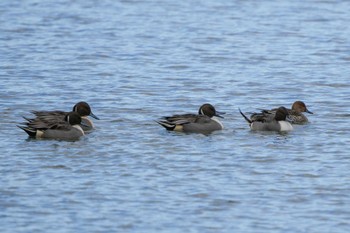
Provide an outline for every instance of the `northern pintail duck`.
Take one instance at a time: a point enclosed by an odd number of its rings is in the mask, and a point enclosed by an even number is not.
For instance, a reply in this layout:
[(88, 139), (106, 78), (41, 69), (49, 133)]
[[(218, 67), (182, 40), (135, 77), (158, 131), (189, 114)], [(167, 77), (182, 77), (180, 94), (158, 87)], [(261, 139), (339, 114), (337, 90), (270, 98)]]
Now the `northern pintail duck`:
[(240, 109), (239, 110), (241, 114), (244, 118), (249, 124), (251, 130), (260, 131), (288, 131), (293, 130), (293, 126), (287, 121), (286, 120), (287, 115), (288, 117), (288, 112), (286, 108), (285, 107), (281, 107), (276, 110), (275, 114), (266, 113), (264, 112), (259, 114), (259, 118), (250, 119), (242, 113)]
[[(309, 111), (306, 106), (304, 102), (300, 101), (295, 101), (293, 104), (291, 109), (287, 109), (288, 113), (287, 121), (291, 122), (293, 124), (304, 124), (308, 122), (308, 118), (302, 113), (305, 112), (306, 112), (310, 114), (313, 114), (313, 112)], [(262, 112), (260, 113), (255, 113), (251, 115), (251, 119), (256, 120), (254, 119), (258, 119), (262, 116), (266, 115), (267, 113), (272, 115), (273, 116), (276, 114), (277, 108), (269, 110), (262, 110)]]
[[(93, 121), (89, 119), (88, 116), (90, 116), (98, 120), (100, 119), (97, 116), (93, 114), (90, 107), (88, 103), (82, 101), (75, 104), (73, 108), (73, 112), (76, 112), (81, 116), (82, 120), (82, 124), (80, 125), (83, 130), (86, 131), (92, 130), (94, 127)], [(41, 121), (47, 123), (54, 123), (52, 124), (58, 123), (64, 121), (64, 119), (68, 112), (60, 111), (32, 111), (32, 113), (36, 115), (36, 120)]]
[(212, 105), (207, 103), (202, 105), (199, 109), (198, 114), (188, 114), (168, 116), (162, 118), (156, 122), (165, 128), (170, 131), (186, 132), (191, 133), (197, 133), (208, 134), (214, 131), (223, 129), (223, 124), (219, 121), (218, 117), (223, 118), (215, 109)]
[(65, 122), (60, 122), (52, 123), (49, 125), (40, 121), (30, 121), (22, 124), (26, 126), (17, 126), (26, 132), (30, 137), (37, 138), (51, 139), (64, 140), (72, 141), (77, 140), (84, 135), (84, 132), (80, 125), (81, 123), (81, 118), (79, 114), (75, 112), (71, 112), (65, 115)]

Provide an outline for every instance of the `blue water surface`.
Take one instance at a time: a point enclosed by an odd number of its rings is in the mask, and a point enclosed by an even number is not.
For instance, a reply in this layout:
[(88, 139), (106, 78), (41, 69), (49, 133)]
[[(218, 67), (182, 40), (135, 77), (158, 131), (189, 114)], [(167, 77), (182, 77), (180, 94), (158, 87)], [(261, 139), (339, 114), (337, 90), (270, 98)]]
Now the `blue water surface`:
[[(18, 1), (2, 0), (0, 4), (0, 210), (1, 232), (175, 232), (263, 232), (348, 233), (350, 228), (350, 126), (349, 122), (350, 78), (350, 2), (333, 0), (283, 1), (252, 0), (240, 1), (209, 0), (205, 1), (138, 0), (104, 1), (63, 0), (55, 1)], [(15, 126), (34, 110), (70, 110), (78, 101), (87, 101), (101, 121), (94, 120), (96, 129), (78, 141), (72, 142), (28, 139), (27, 135)], [(314, 114), (308, 116), (309, 124), (298, 126), (291, 133), (252, 132), (238, 111), (251, 112), (264, 108), (283, 106), (290, 107), (295, 100), (303, 100)], [(225, 129), (208, 135), (169, 133), (155, 122), (159, 117), (177, 113), (197, 112), (200, 105), (207, 102), (211, 103), (220, 111), (226, 112), (223, 122)]]

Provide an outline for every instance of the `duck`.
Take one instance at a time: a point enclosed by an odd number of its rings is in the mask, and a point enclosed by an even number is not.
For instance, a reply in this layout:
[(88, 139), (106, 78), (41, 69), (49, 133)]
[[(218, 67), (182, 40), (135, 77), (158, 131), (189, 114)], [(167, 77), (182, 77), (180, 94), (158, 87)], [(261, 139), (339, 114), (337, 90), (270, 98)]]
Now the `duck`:
[[(313, 112), (309, 111), (304, 102), (298, 100), (293, 103), (291, 109), (286, 108), (289, 114), (286, 120), (293, 124), (304, 124), (309, 122), (308, 119), (303, 113), (304, 112), (311, 114), (313, 114)], [(250, 118), (250, 119), (254, 120), (258, 120), (260, 117), (264, 117), (267, 113), (272, 115), (273, 116), (276, 114), (277, 108), (273, 108), (275, 109), (268, 110), (264, 110), (263, 109), (261, 113), (253, 113)]]
[[(98, 120), (101, 120), (96, 115), (92, 113), (91, 108), (87, 102), (82, 101), (77, 103), (73, 106), (73, 112), (76, 112), (81, 116), (82, 120), (81, 128), (86, 132), (91, 130), (94, 129), (94, 125), (92, 121), (87, 117), (90, 116)], [(64, 121), (65, 116), (69, 113), (64, 111), (59, 111), (55, 110), (57, 111), (32, 111), (32, 113), (36, 116), (35, 120), (44, 123), (44, 122), (49, 124), (53, 123), (53, 124)]]
[(288, 115), (288, 111), (284, 106), (280, 107), (276, 110), (275, 114), (272, 114), (268, 112), (263, 112), (259, 114), (259, 117), (255, 117), (254, 119), (250, 118), (249, 118), (239, 109), (240, 113), (249, 124), (251, 130), (256, 131), (277, 131), (275, 132), (289, 131), (293, 130), (293, 126), (290, 122), (286, 121), (286, 119), (289, 114)]
[(63, 122), (59, 122), (47, 124), (40, 121), (34, 121), (23, 123), (24, 126), (20, 125), (16, 125), (21, 129), (24, 130), (30, 137), (35, 138), (63, 140), (72, 141), (78, 140), (80, 137), (86, 135), (81, 127), (81, 116), (76, 112), (70, 112), (66, 114)]
[(191, 133), (195, 133), (208, 134), (214, 131), (224, 129), (223, 125), (218, 118), (224, 118), (219, 114), (225, 114), (223, 113), (217, 112), (214, 106), (208, 103), (204, 103), (206, 104), (201, 105), (198, 111), (198, 114), (187, 114), (168, 116), (163, 117), (156, 122), (165, 128), (166, 130), (171, 131)]

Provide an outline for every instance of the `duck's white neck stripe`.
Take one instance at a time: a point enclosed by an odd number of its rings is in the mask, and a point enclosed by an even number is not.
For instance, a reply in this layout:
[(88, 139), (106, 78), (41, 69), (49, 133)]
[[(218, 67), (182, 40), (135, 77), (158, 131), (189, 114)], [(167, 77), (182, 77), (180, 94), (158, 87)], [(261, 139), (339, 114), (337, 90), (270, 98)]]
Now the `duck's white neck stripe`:
[(213, 120), (219, 124), (220, 124), (220, 125), (223, 130), (224, 126), (223, 125), (217, 117), (213, 116), (211, 119)]

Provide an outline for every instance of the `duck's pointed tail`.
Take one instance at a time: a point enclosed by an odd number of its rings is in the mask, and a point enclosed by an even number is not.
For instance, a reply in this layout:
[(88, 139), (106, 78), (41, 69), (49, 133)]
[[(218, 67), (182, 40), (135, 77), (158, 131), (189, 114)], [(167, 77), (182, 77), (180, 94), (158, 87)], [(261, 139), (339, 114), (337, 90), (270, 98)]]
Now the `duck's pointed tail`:
[(177, 124), (173, 124), (167, 121), (156, 121), (156, 122), (165, 128), (170, 131), (173, 131), (175, 129), (176, 125)]
[(24, 120), (25, 119), (28, 123), (29, 121), (29, 123), (34, 121), (34, 119), (28, 118), (24, 116), (22, 116)]
[(239, 109), (240, 114), (241, 114), (248, 123), (251, 124), (252, 122), (247, 116), (243, 114), (241, 110)]
[(16, 126), (23, 130), (31, 137), (35, 137), (36, 135), (36, 130), (32, 129), (31, 128), (18, 125)]

